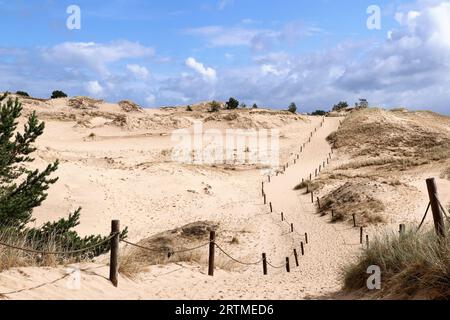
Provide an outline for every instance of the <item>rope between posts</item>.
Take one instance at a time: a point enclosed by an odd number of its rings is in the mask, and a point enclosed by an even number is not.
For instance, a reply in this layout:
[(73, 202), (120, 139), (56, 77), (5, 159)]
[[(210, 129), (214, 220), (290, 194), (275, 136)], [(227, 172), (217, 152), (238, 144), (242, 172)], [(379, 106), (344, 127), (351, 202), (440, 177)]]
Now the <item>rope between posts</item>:
[(114, 237), (118, 234), (118, 233), (110, 235), (110, 236), (99, 243), (96, 244), (88, 247), (76, 250), (68, 251), (53, 251), (55, 252), (48, 251), (44, 251), (31, 249), (5, 243), (0, 241), (0, 245), (5, 247), (30, 253), (46, 255), (66, 255), (79, 253), (88, 251), (95, 248), (100, 246), (109, 241)]
[(440, 207), (444, 214), (447, 219), (449, 219), (449, 217), (445, 209), (440, 201), (438, 199), (438, 202), (440, 206)]
[(260, 264), (263, 260), (261, 258), (259, 261), (251, 263), (247, 262), (244, 262), (240, 261), (233, 257), (224, 250), (216, 243), (215, 242), (215, 246), (224, 254), (229, 258), (237, 263), (244, 265), (248, 265), (248, 266)]
[[(183, 249), (175, 251), (170, 251), (172, 250), (167, 249), (167, 253), (170, 253), (171, 255), (179, 253), (183, 253), (192, 251), (197, 250), (208, 245), (214, 241), (210, 241), (208, 242), (193, 248)], [(125, 240), (121, 240), (121, 242), (123, 242), (129, 245), (136, 247), (140, 249), (149, 251), (154, 252), (160, 252), (163, 250), (155, 249), (151, 248), (142, 246)]]
[(419, 231), (424, 223), (427, 216), (430, 208), (431, 206), (431, 202), (429, 202), (429, 203), (426, 210), (422, 220), (417, 230), (418, 231)]
[(268, 260), (267, 263), (270, 267), (271, 267), (275, 269), (280, 269), (286, 267), (286, 264), (284, 264), (280, 266), (276, 266), (272, 265)]

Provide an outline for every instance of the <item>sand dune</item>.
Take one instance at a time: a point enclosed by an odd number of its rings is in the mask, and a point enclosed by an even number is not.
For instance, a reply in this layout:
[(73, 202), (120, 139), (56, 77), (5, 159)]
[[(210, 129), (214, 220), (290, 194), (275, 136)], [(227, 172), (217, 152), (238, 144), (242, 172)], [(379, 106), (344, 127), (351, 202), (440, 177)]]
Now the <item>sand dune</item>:
[[(320, 216), (309, 195), (293, 189), (304, 178), (308, 178), (326, 159), (331, 150), (327, 137), (337, 129), (342, 118), (327, 118), (321, 128), (322, 117), (296, 116), (278, 112), (260, 111), (227, 112), (213, 117), (199, 109), (189, 113), (181, 109), (148, 110), (126, 113), (117, 106), (101, 103), (92, 110), (73, 110), (64, 99), (58, 101), (25, 103), (26, 113), (34, 109), (46, 122), (46, 130), (38, 145), (36, 165), (41, 166), (60, 158), (59, 181), (51, 189), (44, 205), (35, 211), (36, 225), (64, 216), (79, 206), (83, 207), (79, 232), (83, 234), (109, 233), (110, 221), (116, 219), (129, 228), (129, 240), (134, 242), (198, 221), (211, 221), (219, 225), (218, 240), (230, 254), (243, 261), (258, 261), (264, 251), (273, 264), (282, 266), (287, 256), (291, 257), (291, 271), (269, 268), (269, 276), (262, 276), (262, 265), (246, 266), (232, 263), (219, 253), (217, 272), (213, 278), (206, 275), (207, 249), (200, 249), (198, 255), (205, 257), (204, 261), (181, 262), (150, 266), (133, 280), (121, 275), (119, 288), (113, 288), (108, 280), (107, 257), (100, 257), (93, 263), (53, 268), (20, 268), (0, 273), (0, 294), (9, 299), (300, 299), (330, 295), (341, 289), (340, 271), (360, 250), (358, 230), (345, 223), (331, 224), (329, 215)], [(206, 128), (277, 128), (281, 129), (280, 148), (280, 164), (290, 161), (286, 173), (273, 176), (269, 184), (263, 170), (255, 165), (233, 165), (215, 166), (179, 164), (171, 160), (171, 151), (174, 145), (170, 135), (174, 129), (189, 128), (198, 119), (205, 121)], [(431, 163), (427, 170), (405, 175), (398, 193), (409, 205), (403, 206), (397, 199), (387, 196), (382, 200), (386, 207), (380, 214), (387, 215), (387, 223), (395, 227), (399, 221), (417, 221), (427, 200), (423, 177), (438, 171)], [(347, 150), (339, 149), (319, 177), (319, 181), (340, 170), (341, 166), (352, 162)], [(309, 234), (304, 256), (300, 257), (300, 267), (296, 267), (292, 256), (294, 247), (299, 251), (305, 233)], [(344, 181), (329, 180), (317, 193), (318, 198), (324, 196)], [(81, 269), (81, 288), (72, 288), (72, 266)], [(261, 196), (261, 181), (264, 181), (268, 201), (272, 202), (274, 212), (270, 213)], [(319, 128), (294, 165), (294, 159), (315, 128)], [(280, 220), (281, 211), (289, 222), (294, 224), (295, 232), (291, 234), (289, 224)], [(368, 226), (367, 232), (373, 236), (381, 226)], [(442, 192), (443, 200), (450, 201), (450, 194)], [(392, 215), (390, 209), (399, 207), (399, 214)], [(442, 185), (448, 186), (448, 180), (440, 179)]]

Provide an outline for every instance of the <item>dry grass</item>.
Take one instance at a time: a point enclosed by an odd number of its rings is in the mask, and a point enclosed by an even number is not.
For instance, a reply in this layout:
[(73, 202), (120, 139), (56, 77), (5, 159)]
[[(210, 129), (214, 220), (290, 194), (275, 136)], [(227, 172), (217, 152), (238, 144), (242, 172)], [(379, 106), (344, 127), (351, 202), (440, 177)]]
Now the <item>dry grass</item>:
[(384, 204), (378, 199), (373, 196), (372, 186), (365, 182), (348, 182), (337, 188), (325, 196), (321, 200), (321, 212), (323, 215), (328, 214), (332, 209), (334, 212), (334, 217), (331, 222), (349, 221), (352, 220), (352, 214), (356, 214), (360, 224), (376, 224), (384, 222), (384, 220), (381, 214), (385, 209)]
[[(13, 268), (24, 267), (34, 267), (32, 266), (43, 267), (53, 266), (69, 263), (82, 260), (79, 258), (64, 258), (60, 256), (50, 255), (44, 255), (26, 252), (12, 248), (10, 248), (0, 245), (0, 272)], [(17, 233), (5, 230), (0, 230), (0, 241), (7, 244), (15, 246), (34, 250), (38, 248), (42, 251), (61, 251), (63, 252), (67, 249), (56, 246), (55, 242), (51, 241), (43, 246), (39, 243), (35, 241), (28, 241), (26, 235), (17, 235)]]
[[(375, 298), (387, 298), (410, 299), (416, 298), (435, 299), (450, 299), (450, 243), (448, 239), (440, 244), (433, 229), (422, 234), (411, 230), (401, 237), (396, 233), (385, 234), (371, 241), (369, 248), (365, 249), (356, 262), (343, 269), (344, 283), (344, 289), (350, 291), (357, 291)], [(378, 291), (368, 291), (366, 285), (368, 275), (366, 271), (371, 265), (380, 266), (382, 278), (382, 289)]]
[[(119, 272), (124, 275), (130, 278), (134, 278), (140, 273), (145, 272), (149, 266), (156, 265), (164, 265), (172, 263), (188, 262), (206, 266), (208, 263), (208, 245), (194, 250), (189, 250), (208, 243), (210, 230), (216, 230), (218, 226), (211, 222), (196, 222), (177, 229), (166, 231), (147, 239), (142, 240), (138, 244), (143, 247), (151, 249), (147, 250), (135, 247), (126, 247), (120, 258)], [(215, 264), (217, 268), (230, 271), (236, 268), (237, 264), (224, 255), (218, 250), (216, 250)], [(234, 236), (223, 249), (233, 252), (229, 247), (239, 245), (239, 239)], [(217, 240), (220, 244), (220, 239)]]
[(124, 251), (120, 254), (119, 259), (119, 273), (122, 275), (131, 279), (135, 279), (138, 274), (143, 273), (147, 271), (148, 267), (133, 254), (128, 251)]
[(447, 167), (447, 168), (442, 171), (444, 172), (442, 172), (440, 177), (443, 179), (447, 179), (450, 180), (450, 167)]
[(307, 194), (309, 192), (318, 190), (321, 186), (321, 185), (317, 180), (311, 181), (307, 180), (309, 181), (304, 181), (296, 186), (295, 185), (294, 190), (301, 190), (305, 189)]
[(350, 164), (344, 165), (341, 169), (355, 169), (374, 166), (378, 167), (383, 166), (390, 170), (404, 170), (432, 162), (445, 161), (450, 157), (450, 137), (446, 129), (450, 124), (450, 118), (431, 113), (391, 112), (378, 109), (366, 109), (351, 113), (346, 119), (340, 129), (329, 136), (328, 140), (335, 148), (342, 149), (354, 159)]

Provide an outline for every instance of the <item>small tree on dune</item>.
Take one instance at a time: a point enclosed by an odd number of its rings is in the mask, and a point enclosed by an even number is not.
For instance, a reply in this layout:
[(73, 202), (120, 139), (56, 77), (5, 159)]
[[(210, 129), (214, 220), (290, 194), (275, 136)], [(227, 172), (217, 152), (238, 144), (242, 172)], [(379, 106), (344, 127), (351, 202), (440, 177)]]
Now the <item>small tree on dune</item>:
[(338, 103), (339, 104), (334, 105), (332, 110), (335, 111), (341, 111), (349, 107), (348, 103), (346, 101), (342, 101)]
[(233, 109), (237, 109), (239, 106), (239, 101), (236, 99), (231, 97), (227, 103), (226, 102), (227, 108), (227, 109), (231, 110)]
[[(7, 96), (6, 94), (0, 97), (0, 231), (5, 230), (18, 236), (26, 237), (28, 244), (34, 243), (34, 248), (38, 249), (53, 241), (58, 247), (73, 250), (77, 250), (93, 246), (107, 239), (101, 236), (91, 236), (82, 238), (72, 229), (79, 224), (81, 208), (69, 215), (68, 219), (62, 219), (56, 222), (44, 224), (41, 228), (27, 228), (28, 223), (33, 221), (32, 215), (33, 209), (39, 206), (46, 200), (49, 187), (59, 180), (51, 177), (58, 168), (59, 162), (57, 161), (48, 165), (43, 171), (29, 169), (27, 165), (33, 162), (32, 154), (36, 151), (34, 144), (39, 136), (44, 132), (45, 124), (38, 120), (35, 111), (30, 115), (22, 133), (17, 132), (18, 120), (21, 114), (22, 107), (18, 99), (8, 99), (7, 103), (3, 103)], [(83, 253), (94, 257), (109, 251), (109, 243), (105, 243)], [(127, 233), (127, 228), (120, 236), (125, 237)]]
[(288, 111), (294, 114), (297, 112), (297, 107), (295, 103), (294, 102), (290, 104), (288, 108)]
[(52, 92), (51, 99), (66, 98), (67, 96), (67, 94), (63, 93), (65, 92), (58, 90), (56, 90)]

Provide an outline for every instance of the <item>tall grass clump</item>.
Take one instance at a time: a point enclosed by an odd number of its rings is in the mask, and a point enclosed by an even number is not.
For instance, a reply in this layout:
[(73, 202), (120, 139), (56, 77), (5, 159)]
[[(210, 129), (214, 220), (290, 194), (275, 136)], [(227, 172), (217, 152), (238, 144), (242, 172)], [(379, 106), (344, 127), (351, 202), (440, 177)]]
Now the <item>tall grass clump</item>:
[[(344, 290), (349, 291), (358, 291), (381, 298), (388, 298), (411, 299), (417, 298), (428, 299), (450, 299), (450, 242), (447, 234), (447, 240), (440, 240), (433, 230), (422, 232), (411, 230), (402, 235), (395, 233), (387, 233), (372, 240), (370, 246), (361, 253), (356, 262), (344, 268)], [(368, 278), (367, 269), (371, 265), (379, 266), (381, 270), (381, 277), (382, 289), (368, 292), (366, 282)]]

